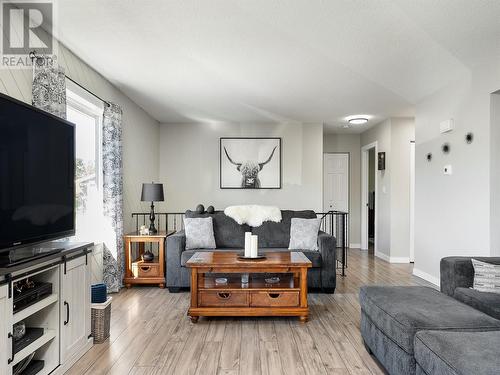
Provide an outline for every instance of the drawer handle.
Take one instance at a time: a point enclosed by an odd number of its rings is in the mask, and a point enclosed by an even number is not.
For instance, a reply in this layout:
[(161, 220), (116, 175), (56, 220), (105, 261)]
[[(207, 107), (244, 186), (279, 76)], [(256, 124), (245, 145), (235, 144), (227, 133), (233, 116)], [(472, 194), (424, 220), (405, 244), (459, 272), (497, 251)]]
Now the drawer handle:
[(228, 299), (231, 295), (230, 293), (222, 292), (221, 292), (217, 294), (219, 298), (224, 299)]
[(143, 272), (149, 272), (151, 269), (151, 267), (149, 266), (142, 266), (140, 267)]
[(279, 297), (280, 295), (280, 293), (268, 293), (269, 297), (273, 299), (275, 299)]

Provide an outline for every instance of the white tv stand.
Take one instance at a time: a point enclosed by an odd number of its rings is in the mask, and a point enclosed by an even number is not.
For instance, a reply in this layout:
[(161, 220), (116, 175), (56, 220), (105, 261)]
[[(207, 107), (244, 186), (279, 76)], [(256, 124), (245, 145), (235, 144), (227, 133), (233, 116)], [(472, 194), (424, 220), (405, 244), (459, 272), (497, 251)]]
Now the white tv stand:
[[(12, 375), (13, 367), (32, 353), (35, 353), (34, 359), (44, 360), (44, 367), (37, 374), (43, 375), (52, 374), (63, 374), (88, 350), (92, 347), (90, 306), (91, 300), (90, 290), (91, 280), (91, 253), (93, 249), (93, 243), (57, 243), (64, 248), (60, 253), (55, 254), (20, 265), (0, 269), (0, 375)], [(50, 282), (52, 286), (52, 294), (29, 306), (15, 313), (13, 311), (13, 286), (16, 282), (27, 278), (38, 281)], [(12, 333), (14, 324), (20, 321), (24, 321), (27, 327), (36, 327), (45, 329), (43, 335), (23, 349), (14, 354)]]

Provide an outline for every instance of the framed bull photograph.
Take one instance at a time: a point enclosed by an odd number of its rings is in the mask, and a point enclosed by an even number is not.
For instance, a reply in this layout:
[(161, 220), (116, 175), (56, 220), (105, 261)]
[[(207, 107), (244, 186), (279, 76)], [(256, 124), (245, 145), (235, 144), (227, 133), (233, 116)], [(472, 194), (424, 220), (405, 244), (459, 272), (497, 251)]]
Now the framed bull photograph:
[(281, 138), (220, 138), (220, 189), (281, 189)]

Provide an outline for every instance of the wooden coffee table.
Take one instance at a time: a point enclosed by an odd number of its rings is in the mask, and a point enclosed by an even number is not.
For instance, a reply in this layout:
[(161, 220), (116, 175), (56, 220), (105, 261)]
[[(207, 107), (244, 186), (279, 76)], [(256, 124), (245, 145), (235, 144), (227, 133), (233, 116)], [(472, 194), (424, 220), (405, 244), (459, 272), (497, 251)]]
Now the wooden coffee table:
[[(195, 324), (200, 316), (298, 316), (301, 322), (307, 322), (309, 311), (307, 299), (307, 271), (312, 265), (308, 258), (301, 252), (275, 252), (267, 253), (264, 260), (239, 260), (237, 252), (222, 251), (224, 252), (196, 252), (186, 264), (191, 270), (191, 305), (188, 311), (188, 315)], [(226, 274), (228, 280), (227, 284), (217, 284), (215, 280), (217, 276), (213, 274)], [(265, 280), (270, 274), (279, 274), (279, 283), (270, 283)], [(241, 275), (249, 273), (249, 284), (242, 284)]]

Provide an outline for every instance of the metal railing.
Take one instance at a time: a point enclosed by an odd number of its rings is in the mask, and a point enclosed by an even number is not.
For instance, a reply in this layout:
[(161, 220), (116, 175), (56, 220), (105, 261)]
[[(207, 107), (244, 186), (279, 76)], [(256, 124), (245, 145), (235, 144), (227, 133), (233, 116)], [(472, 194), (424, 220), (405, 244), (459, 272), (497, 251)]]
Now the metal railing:
[[(345, 270), (347, 267), (348, 231), (348, 213), (339, 211), (330, 211), (323, 213), (316, 213), (317, 217), (321, 219), (320, 230), (334, 236), (337, 242), (337, 259), (338, 267), (341, 271), (341, 275), (345, 277)], [(170, 230), (179, 231), (184, 229), (184, 212), (173, 212), (162, 213), (155, 213), (156, 218), (155, 223), (156, 228), (160, 231), (168, 231)], [(132, 218), (135, 219), (136, 229), (138, 231), (141, 225), (149, 226), (149, 213), (137, 213), (132, 213)]]

